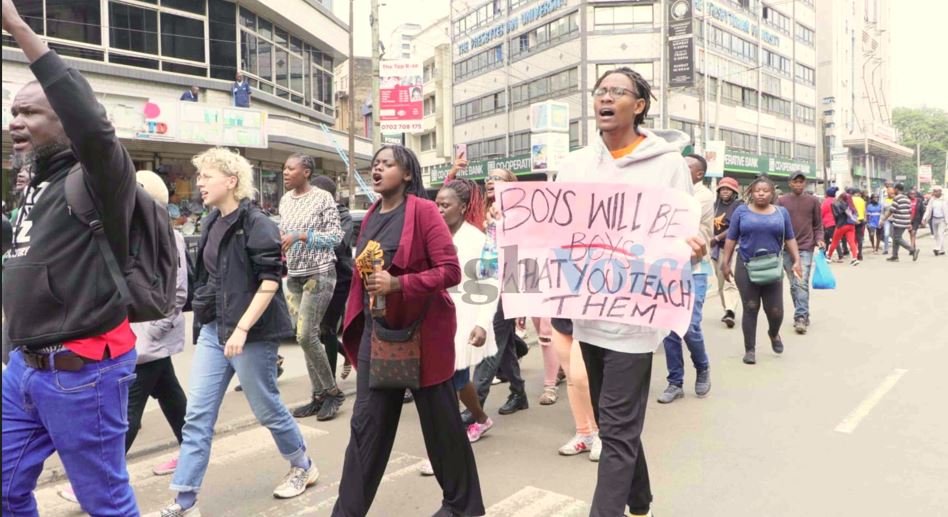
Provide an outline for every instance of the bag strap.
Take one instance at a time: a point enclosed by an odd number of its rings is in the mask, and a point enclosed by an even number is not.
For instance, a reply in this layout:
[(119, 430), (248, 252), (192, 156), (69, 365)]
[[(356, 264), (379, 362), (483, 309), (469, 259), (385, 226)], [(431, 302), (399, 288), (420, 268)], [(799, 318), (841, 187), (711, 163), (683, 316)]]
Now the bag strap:
[[(421, 314), (418, 319), (411, 324), (408, 329), (412, 335), (422, 323), (433, 301), (434, 296), (429, 296), (426, 301), (423, 309)], [(387, 327), (387, 323), (383, 316), (377, 316), (373, 318), (376, 324), (380, 324)]]
[(93, 234), (93, 238), (106, 264), (108, 271), (119, 292), (121, 299), (125, 301), (132, 300), (127, 283), (106, 235), (97, 209), (83, 177), (82, 165), (76, 164), (68, 173), (65, 182), (65, 190), (67, 209), (71, 215), (90, 228)]

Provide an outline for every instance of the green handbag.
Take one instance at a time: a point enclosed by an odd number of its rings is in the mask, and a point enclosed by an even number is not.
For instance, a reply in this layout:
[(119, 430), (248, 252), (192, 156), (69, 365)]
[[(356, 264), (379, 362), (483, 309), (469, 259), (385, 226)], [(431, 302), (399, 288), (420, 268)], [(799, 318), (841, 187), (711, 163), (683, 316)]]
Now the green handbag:
[(777, 212), (781, 214), (782, 218), (781, 226), (783, 230), (781, 241), (781, 250), (776, 253), (771, 253), (767, 250), (763, 249), (757, 250), (754, 257), (745, 263), (749, 278), (752, 283), (756, 285), (767, 285), (782, 281), (784, 267), (783, 250), (786, 232), (785, 230), (786, 220), (782, 213), (778, 207)]

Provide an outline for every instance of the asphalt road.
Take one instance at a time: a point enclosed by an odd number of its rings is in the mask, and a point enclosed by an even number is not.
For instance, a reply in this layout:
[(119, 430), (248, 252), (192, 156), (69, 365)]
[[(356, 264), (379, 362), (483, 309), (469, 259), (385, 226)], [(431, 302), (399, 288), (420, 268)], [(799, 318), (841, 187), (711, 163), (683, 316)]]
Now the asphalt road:
[[(924, 517), (948, 515), (948, 406), (944, 399), (948, 358), (948, 257), (934, 258), (929, 250), (918, 262), (885, 263), (882, 256), (868, 255), (862, 266), (834, 265), (839, 289), (812, 293), (812, 328), (807, 336), (796, 336), (786, 321), (783, 334), (787, 352), (779, 357), (770, 352), (761, 321), (757, 366), (743, 366), (741, 332), (724, 328), (716, 297), (707, 302), (705, 333), (712, 362), (712, 392), (705, 400), (693, 396), (694, 369), (687, 366), (686, 398), (664, 407), (653, 400), (665, 387), (664, 355), (656, 353), (644, 436), (655, 498), (652, 508), (658, 517), (726, 516), (769, 517), (813, 516)], [(506, 395), (506, 385), (496, 386), (487, 406), (497, 426), (474, 448), (489, 516), (586, 516), (596, 480), (596, 465), (583, 456), (562, 458), (555, 452), (573, 433), (564, 388), (557, 405), (542, 407), (535, 402), (542, 389), (541, 353), (534, 349), (523, 361), (532, 408), (511, 416), (495, 416)], [(337, 496), (352, 400), (334, 422), (317, 423), (313, 417), (300, 422), (321, 475), (318, 485), (295, 500), (277, 501), (270, 493), (287, 468), (264, 428), (246, 425), (217, 438), (199, 504), (205, 517), (328, 515)], [(427, 516), (439, 507), (440, 491), (434, 478), (423, 478), (417, 473), (425, 454), (414, 405), (406, 405), (391, 462), (372, 510), (371, 516)], [(172, 499), (168, 479), (151, 476), (150, 467), (171, 454), (170, 450), (153, 456), (134, 455), (129, 467), (143, 512), (154, 511)], [(281, 381), (288, 404), (306, 395), (304, 372), (298, 351), (287, 345), (288, 373)], [(43, 516), (81, 515), (80, 510), (54, 495), (63, 483), (51, 482), (37, 490)], [(170, 434), (156, 411), (147, 414), (144, 442)], [(225, 402), (225, 411), (232, 422), (249, 415), (246, 403), (235, 394)], [(186, 377), (187, 355), (176, 359), (181, 377)], [(923, 238), (920, 246), (931, 248), (931, 238)]]

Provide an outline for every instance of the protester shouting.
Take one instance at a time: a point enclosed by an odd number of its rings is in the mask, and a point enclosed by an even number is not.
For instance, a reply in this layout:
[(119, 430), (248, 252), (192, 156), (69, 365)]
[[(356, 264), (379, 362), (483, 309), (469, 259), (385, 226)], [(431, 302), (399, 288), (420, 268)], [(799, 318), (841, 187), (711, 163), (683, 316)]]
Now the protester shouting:
[[(594, 517), (613, 517), (624, 514), (627, 507), (633, 515), (647, 515), (650, 511), (652, 496), (647, 465), (641, 439), (647, 404), (653, 354), (664, 334), (658, 329), (594, 320), (574, 320), (573, 335), (580, 343), (589, 378), (591, 398), (602, 444), (597, 483), (590, 514)], [(570, 154), (562, 166), (557, 181), (599, 183), (605, 192), (615, 184), (633, 184), (675, 189), (690, 195), (692, 191), (691, 174), (680, 150), (655, 133), (641, 127), (648, 113), (652, 95), (650, 85), (640, 74), (626, 67), (605, 72), (593, 88), (594, 110), (600, 135), (591, 145)], [(705, 242), (699, 237), (688, 239), (694, 253), (699, 259), (705, 252)]]
[[(791, 258), (793, 274), (799, 279), (803, 277), (797, 244), (791, 219), (786, 209), (774, 205), (777, 199), (775, 186), (769, 178), (762, 176), (754, 180), (747, 188), (749, 202), (735, 212), (724, 249), (725, 267), (724, 273), (729, 278), (734, 277), (740, 293), (743, 306), (742, 323), (745, 351), (744, 364), (756, 364), (756, 331), (759, 310), (763, 307), (769, 326), (768, 331), (774, 353), (781, 354), (785, 349), (779, 333), (784, 314), (783, 307), (783, 294), (782, 265), (777, 268), (779, 272), (776, 280), (768, 283), (754, 283), (748, 271), (748, 263), (762, 252), (766, 255), (780, 255), (785, 247)], [(729, 261), (735, 250), (739, 249), (736, 269), (732, 271)]]
[(75, 167), (101, 215), (101, 227), (119, 269), (124, 270), (129, 258), (129, 236), (136, 196), (135, 167), (88, 82), (51, 50), (20, 16), (12, 0), (2, 0), (2, 26), (24, 54), (36, 79), (23, 86), (13, 100), (9, 127), (13, 153), (11, 166), (34, 173), (13, 224), (14, 242), (2, 276), (2, 301), (13, 351), (2, 379), (2, 506), (4, 515), (38, 516), (34, 491), (45, 461), (56, 451), (61, 459), (82, 509), (95, 517), (132, 517), (140, 515), (126, 469), (125, 443), (128, 389), (135, 378), (135, 337), (128, 320), (127, 302), (114, 282), (101, 281), (108, 268), (106, 254), (96, 245), (94, 233), (66, 209), (66, 177)]
[(296, 497), (318, 481), (318, 470), (307, 454), (307, 448), (298, 426), (289, 411), (282, 403), (276, 381), (276, 359), (279, 340), (290, 338), (293, 334), (282, 287), (283, 267), (279, 229), (252, 200), (256, 194), (251, 164), (241, 155), (223, 148), (213, 148), (194, 157), (192, 162), (198, 173), (197, 184), (204, 204), (213, 208), (201, 223), (203, 230), (196, 263), (196, 287), (193, 301), (194, 317), (201, 325), (191, 371), (187, 413), (179, 461), (170, 488), (178, 492), (174, 502), (154, 516), (173, 517), (199, 515), (196, 499), (209, 463), (214, 427), (227, 386), (236, 372), (251, 409), (259, 422), (269, 430), (280, 453), (290, 464), (290, 470), (273, 492), (274, 498)]
[(791, 296), (794, 306), (794, 330), (799, 334), (805, 334), (810, 324), (809, 283), (814, 248), (825, 249), (820, 199), (806, 191), (807, 177), (802, 173), (795, 173), (789, 183), (791, 192), (780, 197), (777, 204), (786, 209), (790, 217), (800, 256), (802, 278), (797, 278), (792, 272), (793, 263), (790, 254), (784, 256), (784, 268), (790, 281)]
[(426, 199), (420, 165), (414, 153), (404, 146), (383, 146), (372, 159), (372, 188), (380, 197), (365, 215), (358, 241), (356, 257), (371, 247), (382, 252), (380, 269), (368, 276), (364, 286), (361, 276), (353, 277), (346, 313), (343, 340), (347, 354), (357, 370), (357, 396), (351, 420), (351, 436), (346, 452), (339, 492), (333, 513), (337, 517), (365, 516), (370, 509), (390, 456), (398, 426), (405, 389), (370, 388), (374, 319), (369, 303), (383, 303), (385, 324), (391, 329), (406, 329), (418, 322), (415, 332), (420, 332), (420, 388), (412, 390), (417, 407), (427, 450), (435, 475), (444, 493), (438, 516), (466, 515), (477, 516), (485, 513), (473, 452), (458, 414), (459, 408), (454, 385), (456, 313), (447, 290), (461, 282), (461, 272), (449, 229), (434, 203)]

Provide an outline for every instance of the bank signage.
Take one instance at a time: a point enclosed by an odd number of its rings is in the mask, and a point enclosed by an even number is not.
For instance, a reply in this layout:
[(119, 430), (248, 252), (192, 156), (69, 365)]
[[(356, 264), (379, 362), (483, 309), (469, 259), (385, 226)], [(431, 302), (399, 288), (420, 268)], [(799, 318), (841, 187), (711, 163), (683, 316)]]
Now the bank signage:
[(525, 26), (546, 16), (566, 6), (568, 0), (547, 0), (523, 12), (517, 17), (511, 18), (479, 33), (458, 45), (458, 54), (463, 55), (519, 29), (521, 25)]
[(802, 172), (809, 177), (815, 177), (816, 169), (812, 162), (738, 152), (731, 149), (727, 149), (724, 162), (726, 171), (753, 174), (766, 174), (772, 176), (789, 176), (793, 173)]
[[(459, 171), (457, 177), (467, 179), (476, 180), (485, 178), (488, 172), (495, 169), (504, 169), (509, 170), (516, 175), (522, 175), (531, 173), (532, 169), (531, 154), (525, 154), (512, 157), (484, 160), (477, 160), (469, 162), (468, 167)], [(443, 164), (429, 169), (431, 184), (442, 184), (451, 168), (451, 164)]]

